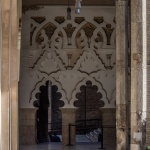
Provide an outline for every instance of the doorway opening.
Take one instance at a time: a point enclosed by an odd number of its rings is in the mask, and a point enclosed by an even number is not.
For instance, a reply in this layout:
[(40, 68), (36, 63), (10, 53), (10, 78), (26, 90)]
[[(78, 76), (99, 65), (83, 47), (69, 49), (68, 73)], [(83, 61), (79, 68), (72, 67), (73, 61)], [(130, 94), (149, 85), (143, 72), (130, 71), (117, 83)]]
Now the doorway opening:
[[(92, 83), (89, 79), (86, 83), (86, 85), (82, 85), (80, 88), (80, 93), (79, 91), (76, 95), (77, 101), (74, 102), (75, 107), (76, 107), (80, 108), (77, 111), (77, 120), (76, 125), (77, 123), (76, 132), (80, 140), (78, 141), (80, 142), (98, 142), (98, 137), (101, 131), (100, 127), (102, 126), (102, 118), (101, 113), (99, 108), (104, 106), (105, 102), (101, 99), (103, 98), (102, 93), (98, 92), (98, 88), (96, 85), (92, 85)], [(83, 138), (80, 138), (81, 137)]]
[(61, 138), (62, 134), (62, 130), (61, 117), (61, 113), (59, 109), (61, 107), (63, 107), (64, 103), (64, 102), (60, 100), (62, 96), (60, 92), (58, 92), (58, 87), (55, 85), (51, 85), (53, 84), (49, 81), (47, 81), (45, 85), (40, 86), (40, 92), (38, 93), (36, 93), (36, 98), (38, 99), (33, 102), (34, 107), (37, 107), (36, 119), (36, 123), (37, 127), (36, 126), (37, 131), (37, 135), (36, 140), (37, 138), (37, 143), (49, 142), (53, 142), (51, 138), (51, 136), (58, 134)]

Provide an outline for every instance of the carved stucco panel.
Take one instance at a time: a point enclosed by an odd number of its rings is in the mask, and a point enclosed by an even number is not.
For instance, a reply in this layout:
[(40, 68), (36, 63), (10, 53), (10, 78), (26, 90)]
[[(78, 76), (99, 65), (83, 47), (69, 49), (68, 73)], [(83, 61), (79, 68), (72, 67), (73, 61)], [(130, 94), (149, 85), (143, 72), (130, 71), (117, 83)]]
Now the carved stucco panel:
[(95, 78), (96, 80), (97, 81), (101, 83), (103, 87), (104, 91), (105, 89), (107, 100), (108, 98), (109, 103), (111, 103), (113, 107), (115, 107), (116, 95), (115, 97), (116, 85), (116, 70), (114, 67), (113, 70), (110, 70), (100, 71), (96, 73), (91, 74), (90, 76)]

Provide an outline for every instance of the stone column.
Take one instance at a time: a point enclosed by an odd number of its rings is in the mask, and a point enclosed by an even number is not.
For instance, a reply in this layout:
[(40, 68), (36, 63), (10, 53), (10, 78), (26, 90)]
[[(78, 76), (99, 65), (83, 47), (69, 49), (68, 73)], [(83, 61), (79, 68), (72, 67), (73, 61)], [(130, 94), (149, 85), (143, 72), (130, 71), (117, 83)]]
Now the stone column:
[(145, 146), (146, 137), (145, 134), (146, 124), (145, 126), (146, 116), (146, 102), (147, 98), (146, 93), (147, 89), (146, 80), (147, 55), (147, 51), (146, 24), (146, 0), (131, 0), (131, 142), (130, 149), (133, 150), (143, 150)]
[[(101, 113), (102, 117), (102, 126), (104, 127), (103, 130), (103, 144), (106, 145), (116, 145), (116, 108), (100, 108)], [(111, 137), (110, 135), (111, 133)]]
[[(76, 123), (76, 112), (78, 108), (60, 108), (62, 115), (62, 143), (63, 145), (67, 145), (69, 142), (69, 134), (68, 136), (69, 132), (69, 127), (68, 125), (70, 124), (75, 125)], [(71, 129), (71, 144), (73, 144), (74, 146), (75, 142), (75, 131), (76, 127), (74, 126), (72, 126)]]
[(1, 18), (0, 22), (2, 27), (1, 36), (1, 50), (0, 48), (1, 54), (1, 60), (0, 58), (1, 64), (1, 78), (0, 83), (1, 81), (1, 91), (0, 114), (1, 125), (0, 138), (0, 149), (5, 150), (17, 150), (18, 148), (18, 99), (17, 95), (18, 89), (17, 70), (18, 66), (17, 68), (18, 61), (16, 57), (17, 55), (17, 33), (18, 29), (17, 10), (17, 0), (0, 0), (0, 6)]
[(127, 88), (128, 86), (128, 40), (129, 42), (128, 35), (128, 0), (116, 0), (116, 121), (117, 141), (117, 150), (125, 149), (125, 150), (129, 149), (128, 146), (128, 110), (129, 112), (128, 105), (129, 97)]
[(19, 111), (19, 141), (20, 145), (27, 145), (36, 144), (37, 133), (36, 122), (37, 121), (36, 118), (37, 120), (36, 116), (37, 108), (20, 108)]

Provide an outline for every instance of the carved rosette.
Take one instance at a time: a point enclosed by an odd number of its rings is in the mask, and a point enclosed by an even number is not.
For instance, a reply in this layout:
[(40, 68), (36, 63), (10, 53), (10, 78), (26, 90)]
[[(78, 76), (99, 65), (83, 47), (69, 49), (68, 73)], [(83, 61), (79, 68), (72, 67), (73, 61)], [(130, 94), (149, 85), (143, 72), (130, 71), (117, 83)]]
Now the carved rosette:
[(55, 16), (55, 21), (60, 24), (64, 22), (65, 21), (65, 17), (63, 16), (57, 16), (56, 18)]
[(31, 19), (32, 19), (36, 22), (40, 24), (46, 20), (47, 19), (43, 16), (38, 16), (36, 17), (31, 17)]
[(84, 17), (75, 17), (75, 20), (74, 21), (79, 24), (83, 22), (85, 19)]
[(94, 19), (93, 20), (99, 24), (103, 23), (104, 19), (103, 17), (94, 17)]
[(111, 45), (111, 36), (114, 30), (115, 29), (111, 27), (111, 24), (106, 24), (106, 27), (102, 27), (106, 35), (107, 39), (107, 45)]

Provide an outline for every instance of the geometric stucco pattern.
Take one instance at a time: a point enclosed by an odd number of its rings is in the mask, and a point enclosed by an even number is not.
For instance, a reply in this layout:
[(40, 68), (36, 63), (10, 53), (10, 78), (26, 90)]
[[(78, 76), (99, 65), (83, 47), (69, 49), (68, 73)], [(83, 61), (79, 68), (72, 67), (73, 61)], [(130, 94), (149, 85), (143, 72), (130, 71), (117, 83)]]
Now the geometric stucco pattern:
[[(89, 10), (87, 11), (91, 12), (91, 16), (89, 18), (84, 12), (78, 16), (73, 16), (71, 20), (66, 20), (65, 12), (63, 12), (65, 8), (61, 7), (60, 12), (54, 13), (47, 13), (48, 9), (48, 6), (33, 12), (27, 11), (23, 16), (23, 22), (27, 23), (29, 28), (22, 26), (22, 42), (28, 41), (25, 46), (22, 46), (21, 55), (24, 59), (21, 63), (21, 76), (20, 87), (24, 83), (24, 87), (20, 88), (21, 92), (22, 94), (25, 90), (25, 88), (29, 87), (27, 92), (24, 94), (26, 98), (21, 107), (32, 107), (32, 104), (35, 99), (34, 93), (37, 93), (39, 90), (39, 83), (43, 83), (45, 85), (47, 80), (51, 80), (52, 84), (58, 86), (58, 91), (63, 95), (61, 99), (65, 103), (64, 107), (74, 107), (75, 94), (80, 91), (80, 86), (85, 84), (88, 80), (92, 82), (92, 84), (97, 86), (99, 90), (103, 95), (103, 99), (105, 104), (104, 107), (115, 107), (115, 37), (115, 23), (113, 22), (114, 18), (115, 11), (112, 7), (112, 12), (107, 12), (108, 9), (102, 8), (104, 13), (100, 14), (99, 10), (96, 14), (93, 8), (84, 8)], [(26, 63), (28, 59), (28, 66)], [(26, 71), (28, 74), (24, 75)]]

